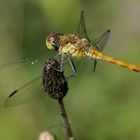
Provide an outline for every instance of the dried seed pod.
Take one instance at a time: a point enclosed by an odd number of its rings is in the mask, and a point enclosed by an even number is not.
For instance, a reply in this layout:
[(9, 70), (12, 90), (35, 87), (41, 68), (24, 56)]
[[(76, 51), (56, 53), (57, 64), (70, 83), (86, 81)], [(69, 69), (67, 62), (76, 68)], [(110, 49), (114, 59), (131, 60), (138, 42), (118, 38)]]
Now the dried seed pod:
[(53, 59), (54, 60), (50, 60), (46, 62), (43, 70), (43, 80), (44, 92), (47, 92), (50, 97), (56, 99), (61, 99), (67, 94), (68, 90), (68, 85), (63, 71), (60, 71), (60, 64), (57, 60)]

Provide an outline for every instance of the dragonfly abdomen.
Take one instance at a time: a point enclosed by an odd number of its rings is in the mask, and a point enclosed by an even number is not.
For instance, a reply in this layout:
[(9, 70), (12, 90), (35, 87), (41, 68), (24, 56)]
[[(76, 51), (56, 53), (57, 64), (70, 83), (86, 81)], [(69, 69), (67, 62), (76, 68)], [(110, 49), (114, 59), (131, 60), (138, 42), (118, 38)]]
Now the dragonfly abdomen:
[(127, 63), (129, 62), (122, 61), (116, 58), (111, 57), (98, 51), (94, 49), (90, 49), (86, 52), (86, 56), (87, 56), (91, 58), (101, 60), (115, 64), (129, 69), (134, 71), (139, 72), (140, 70), (140, 66), (135, 65), (131, 64)]
[(104, 60), (111, 63), (116, 64), (123, 67), (127, 68), (134, 71), (139, 72), (140, 70), (140, 66), (135, 66), (137, 65), (130, 64), (127, 62), (119, 60), (118, 59), (107, 56)]

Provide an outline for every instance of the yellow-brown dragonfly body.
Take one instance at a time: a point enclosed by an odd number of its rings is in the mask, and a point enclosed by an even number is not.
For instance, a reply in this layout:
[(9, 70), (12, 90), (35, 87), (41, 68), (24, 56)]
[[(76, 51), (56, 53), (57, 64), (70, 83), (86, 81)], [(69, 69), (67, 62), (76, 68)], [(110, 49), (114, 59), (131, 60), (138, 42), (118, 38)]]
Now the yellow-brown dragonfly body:
[(140, 70), (140, 66), (133, 65), (115, 58), (109, 56), (103, 53), (102, 52), (108, 40), (110, 34), (110, 30), (109, 29), (102, 34), (101, 36), (94, 40), (90, 40), (86, 31), (86, 28), (84, 16), (84, 12), (82, 10), (81, 13), (79, 23), (77, 29), (77, 33), (75, 34), (68, 34), (52, 33), (48, 35), (46, 41), (46, 45), (49, 49), (53, 49), (58, 52), (59, 55), (61, 55), (63, 61), (63, 57), (65, 56), (67, 57), (69, 62), (73, 68), (72, 68), (76, 76), (76, 74), (75, 67), (73, 61), (72, 63), (72, 58), (81, 57), (88, 57), (94, 60), (94, 67), (93, 71), (95, 71), (97, 60), (101, 60), (115, 64), (119, 65), (120, 66), (125, 67), (134, 71), (139, 72)]
[[(108, 40), (110, 33), (110, 29), (105, 32), (98, 38), (94, 40), (90, 40), (86, 31), (86, 29), (83, 11), (81, 11), (80, 20), (77, 29), (77, 33), (75, 34), (70, 34), (52, 33), (47, 36), (46, 43), (48, 49), (56, 50), (61, 59), (60, 62), (60, 66), (58, 65), (60, 69), (60, 70), (55, 67), (52, 65), (54, 61), (51, 60), (46, 63), (45, 64), (45, 73), (49, 68), (53, 68), (53, 70), (56, 70), (56, 74), (58, 72), (63, 72), (63, 61), (64, 57), (66, 57), (73, 71), (73, 76), (76, 76), (77, 72), (73, 62), (72, 59), (75, 58), (87, 57), (92, 59), (94, 60), (94, 64), (93, 71), (95, 71), (97, 60), (101, 60), (115, 64), (129, 69), (138, 72), (140, 71), (140, 66), (133, 65), (115, 58), (109, 56), (103, 53), (102, 52)], [(5, 106), (8, 106), (20, 104), (31, 100), (34, 98), (38, 98), (41, 97), (41, 94), (38, 94), (38, 89), (36, 93), (37, 86), (39, 89), (40, 87), (40, 92), (43, 93), (42, 88), (42, 84), (41, 74), (33, 79), (28, 82), (27, 82), (17, 89), (12, 92), (8, 97), (5, 102)], [(0, 65), (0, 70), (10, 69), (10, 71), (13, 70), (21, 69), (22, 64), (27, 65), (33, 64), (37, 62), (37, 60), (33, 61), (29, 61), (31, 60), (25, 58), (21, 58), (7, 63), (5, 64)], [(30, 93), (35, 93), (33, 94)]]
[[(82, 37), (79, 35), (75, 34), (71, 34), (65, 35), (57, 33), (53, 33), (49, 35), (46, 40), (46, 44), (49, 49), (53, 49), (59, 52), (59, 54), (68, 56), (72, 58), (77, 57), (87, 57), (98, 60), (102, 60), (108, 62), (122, 66), (135, 71), (138, 72), (140, 71), (140, 66), (133, 65), (115, 58), (109, 56), (101, 52), (96, 49), (92, 45), (87, 39)], [(108, 30), (104, 33), (109, 33), (110, 31)]]

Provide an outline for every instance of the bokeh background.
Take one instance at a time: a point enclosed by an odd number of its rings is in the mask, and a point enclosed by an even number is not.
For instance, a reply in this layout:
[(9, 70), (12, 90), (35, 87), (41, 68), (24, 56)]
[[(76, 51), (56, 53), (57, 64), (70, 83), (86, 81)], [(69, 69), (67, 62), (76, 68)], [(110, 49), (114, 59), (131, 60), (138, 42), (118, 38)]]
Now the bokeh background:
[[(55, 53), (49, 51), (45, 46), (45, 39), (48, 34), (53, 31), (65, 33), (75, 33), (81, 9), (83, 9), (85, 13), (88, 35), (93, 39), (101, 35), (106, 29), (111, 28), (111, 35), (104, 52), (110, 55), (135, 64), (140, 64), (140, 0), (105, 0), (107, 1), (99, 0), (27, 0), (4, 1), (0, 0), (0, 64), (3, 64), (21, 57), (29, 57), (32, 59), (41, 58), (41, 63), (30, 67), (26, 66), (21, 66), (14, 69), (13, 65), (10, 69), (4, 69), (0, 70), (0, 140), (34, 140), (38, 138), (39, 134), (55, 124), (59, 124), (49, 130), (56, 134), (58, 139), (65, 140), (64, 131), (61, 125), (62, 120), (59, 114), (59, 109), (56, 101), (46, 97), (46, 98), (16, 106), (7, 108), (3, 107), (3, 102), (12, 91), (27, 81), (40, 74), (41, 75), (43, 65), (45, 60), (55, 55)], [(140, 74), (105, 62), (99, 62), (95, 73), (92, 73), (92, 66), (90, 59), (84, 60), (83, 59), (76, 62), (79, 74), (77, 79), (69, 79), (69, 92), (64, 101), (74, 134), (75, 138), (79, 140), (140, 140)]]

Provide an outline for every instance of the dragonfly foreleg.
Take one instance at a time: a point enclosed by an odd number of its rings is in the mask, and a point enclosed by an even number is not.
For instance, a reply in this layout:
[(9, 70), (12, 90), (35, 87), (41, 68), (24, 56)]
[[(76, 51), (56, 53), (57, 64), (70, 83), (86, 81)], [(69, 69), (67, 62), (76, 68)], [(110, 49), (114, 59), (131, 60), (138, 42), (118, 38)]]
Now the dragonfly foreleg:
[[(60, 69), (59, 70), (55, 68), (54, 68), (56, 71), (63, 72), (64, 68), (63, 68), (65, 64), (65, 62), (67, 62), (70, 64), (73, 74), (68, 77), (68, 78), (71, 77), (75, 77), (76, 79), (77, 74), (77, 70), (73, 61), (70, 57), (62, 54), (59, 54), (54, 58), (59, 57), (60, 67)], [(66, 60), (67, 58), (67, 61)]]
[(51, 59), (55, 59), (59, 61), (60, 65), (60, 69), (53, 68), (50, 64), (50, 67), (59, 72), (63, 72), (64, 59), (64, 55), (60, 54), (57, 54), (56, 56), (50, 59), (51, 61)]
[(61, 56), (60, 60), (61, 58), (60, 63), (60, 69), (62, 72), (63, 68), (64, 58), (64, 55), (61, 55)]

